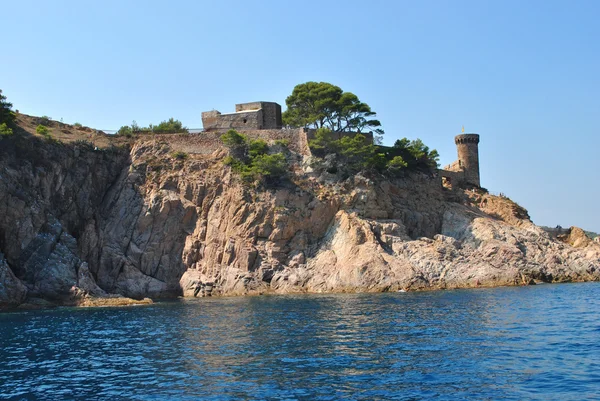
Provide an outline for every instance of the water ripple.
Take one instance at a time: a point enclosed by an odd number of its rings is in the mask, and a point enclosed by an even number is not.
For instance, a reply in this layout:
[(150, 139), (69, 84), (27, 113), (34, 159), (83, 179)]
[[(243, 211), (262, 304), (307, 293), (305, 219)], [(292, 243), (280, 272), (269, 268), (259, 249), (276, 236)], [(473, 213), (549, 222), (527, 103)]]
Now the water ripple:
[(597, 399), (600, 392), (600, 283), (422, 293), (284, 296), (182, 300), (135, 308), (63, 309), (0, 314), (0, 399), (173, 400), (252, 400), (338, 400), (493, 399), (520, 400), (524, 399), (565, 400)]

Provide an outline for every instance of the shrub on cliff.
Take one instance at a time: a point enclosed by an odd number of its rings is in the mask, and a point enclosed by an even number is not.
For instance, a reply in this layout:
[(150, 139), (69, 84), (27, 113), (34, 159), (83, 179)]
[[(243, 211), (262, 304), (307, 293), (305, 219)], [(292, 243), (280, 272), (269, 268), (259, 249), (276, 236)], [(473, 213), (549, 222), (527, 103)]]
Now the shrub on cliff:
[(353, 174), (366, 170), (374, 170), (381, 171), (385, 169), (386, 165), (385, 156), (379, 152), (378, 147), (369, 142), (366, 137), (360, 134), (344, 136), (338, 140), (334, 140), (332, 133), (328, 128), (322, 128), (317, 130), (313, 139), (309, 141), (309, 145), (314, 155), (323, 158), (328, 155), (333, 154), (337, 156), (337, 161), (338, 167), (346, 173)]
[(157, 126), (150, 125), (150, 129), (155, 133), (186, 133), (188, 132), (187, 128), (183, 126), (182, 122), (173, 118), (168, 119), (170, 120), (162, 121)]
[(2, 95), (2, 91), (0, 88), (0, 124), (6, 124), (10, 127), (14, 122), (15, 114), (12, 110), (12, 103), (8, 102), (6, 96)]
[(131, 127), (129, 126), (123, 126), (117, 131), (117, 135), (129, 137), (131, 137), (133, 132)]
[(247, 142), (247, 137), (239, 133), (235, 130), (231, 129), (221, 136), (220, 138), (224, 145), (230, 148), (241, 146), (244, 146)]
[(50, 135), (49, 129), (45, 126), (40, 124), (36, 128), (36, 132), (41, 135), (46, 137), (49, 135)]
[(189, 154), (185, 152), (181, 151), (176, 151), (172, 153), (171, 152), (171, 156), (176, 159), (179, 160), (185, 160), (189, 158)]
[(285, 176), (288, 168), (285, 156), (281, 153), (269, 154), (269, 146), (264, 140), (258, 139), (254, 140), (250, 139), (234, 130), (230, 130), (221, 136), (221, 140), (225, 146), (230, 149), (230, 155), (224, 159), (224, 164), (230, 166), (232, 170), (239, 174), (242, 180), (247, 183), (263, 184), (276, 184), (279, 180)]
[(397, 175), (401, 171), (407, 167), (408, 165), (401, 156), (394, 156), (391, 160), (387, 162), (387, 166), (388, 172), (392, 174), (393, 175)]
[(0, 123), (0, 138), (3, 137), (8, 137), (13, 135), (13, 131), (12, 129), (8, 127), (6, 123), (2, 123), (1, 125)]
[(413, 140), (411, 141), (406, 138), (403, 138), (396, 141), (393, 147), (396, 153), (397, 153), (406, 161), (408, 168), (420, 168), (433, 169), (438, 168), (439, 155), (436, 149), (431, 150), (419, 139)]

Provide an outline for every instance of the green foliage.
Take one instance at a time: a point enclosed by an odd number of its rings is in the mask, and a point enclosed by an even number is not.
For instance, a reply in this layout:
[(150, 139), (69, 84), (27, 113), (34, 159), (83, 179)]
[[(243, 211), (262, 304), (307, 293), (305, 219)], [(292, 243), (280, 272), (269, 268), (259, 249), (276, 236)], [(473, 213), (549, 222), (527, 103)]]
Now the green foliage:
[(278, 178), (282, 176), (286, 173), (287, 169), (287, 165), (285, 156), (281, 153), (270, 154), (262, 154), (257, 156), (252, 160), (250, 168), (256, 173), (260, 176)]
[(380, 121), (372, 118), (376, 115), (367, 104), (360, 101), (357, 96), (350, 92), (344, 92), (340, 87), (324, 82), (306, 82), (295, 87), (292, 94), (286, 100), (287, 110), (283, 113), (282, 117), (285, 124), (297, 127), (316, 128), (327, 128), (334, 132), (362, 132), (371, 130), (380, 135), (384, 133)]
[(82, 126), (82, 124), (78, 122), (76, 122), (72, 125), (77, 128), (81, 128)]
[(377, 155), (376, 148), (374, 145), (367, 143), (366, 138), (362, 135), (358, 134), (351, 137), (349, 136), (345, 136), (334, 142), (342, 161), (343, 165), (353, 171), (359, 171), (374, 167), (377, 160)]
[(248, 143), (248, 151), (250, 158), (254, 158), (267, 153), (268, 151), (268, 146), (266, 142), (263, 140), (259, 139), (257, 140), (250, 140)]
[(51, 121), (51, 117), (45, 116), (45, 115), (39, 118), (39, 124), (43, 126), (49, 126)]
[(51, 134), (50, 133), (49, 129), (45, 126), (40, 124), (36, 128), (36, 132), (41, 135), (47, 137)]
[(186, 152), (180, 151), (176, 151), (172, 153), (171, 152), (171, 156), (176, 159), (180, 160), (184, 160), (189, 158), (189, 156)]
[(391, 160), (387, 162), (387, 168), (390, 173), (395, 175), (407, 167), (408, 167), (408, 163), (401, 157), (403, 156), (394, 156)]
[(151, 124), (147, 127), (140, 127), (135, 120), (132, 122), (131, 126), (123, 126), (118, 130), (117, 135), (121, 135), (123, 136), (130, 137), (134, 134), (141, 133), (154, 133), (158, 134), (181, 133), (188, 133), (188, 131), (179, 120), (175, 120), (174, 118), (170, 118), (169, 120), (163, 121), (156, 125)]
[(405, 138), (397, 141), (393, 148), (384, 148), (371, 143), (361, 134), (353, 135), (344, 135), (338, 140), (334, 139), (335, 135), (327, 128), (321, 128), (316, 131), (314, 138), (309, 141), (309, 145), (314, 156), (322, 158), (330, 154), (336, 154), (336, 165), (328, 167), (328, 171), (333, 172), (340, 170), (352, 174), (367, 170), (372, 170), (380, 172), (386, 172), (392, 175), (398, 175), (403, 169), (428, 169), (437, 168), (437, 163), (439, 156), (436, 150), (431, 150), (419, 139), (411, 141)]
[(12, 129), (8, 127), (6, 123), (1, 123), (0, 126), (0, 137), (8, 137), (13, 135), (13, 131)]
[(56, 142), (54, 143), (60, 142), (53, 137), (49, 128), (41, 124), (36, 127), (36, 132), (41, 135), (50, 142)]
[(0, 124), (5, 124), (10, 125), (14, 124), (15, 114), (12, 110), (12, 103), (8, 102), (6, 96), (2, 95), (2, 91), (0, 88)]
[(403, 138), (396, 141), (394, 145), (394, 150), (402, 156), (408, 167), (415, 168), (426, 168), (430, 169), (434, 168), (438, 168), (439, 155), (436, 149), (431, 150), (419, 139), (411, 141), (406, 138)]
[(222, 142), (231, 150), (232, 154), (226, 157), (223, 162), (239, 174), (242, 180), (247, 183), (275, 183), (285, 175), (287, 171), (287, 164), (285, 156), (281, 153), (268, 154), (269, 148), (268, 144), (263, 140), (259, 139), (255, 140), (250, 139), (234, 130), (230, 130), (221, 136)]
[(237, 147), (241, 146), (245, 146), (247, 142), (247, 136), (240, 134), (235, 130), (231, 129), (220, 137), (221, 141), (229, 148)]
[(130, 137), (132, 136), (133, 132), (132, 128), (129, 126), (123, 126), (117, 131), (117, 135), (123, 136)]
[(360, 171), (371, 169), (382, 171), (386, 166), (386, 162), (385, 155), (379, 152), (377, 147), (369, 142), (364, 135), (359, 134), (353, 135), (346, 135), (334, 141), (332, 133), (328, 128), (321, 128), (317, 130), (313, 139), (309, 141), (309, 145), (314, 155), (318, 157), (323, 157), (329, 154), (336, 154), (338, 157), (338, 163), (343, 169), (350, 173), (356, 173)]
[(309, 145), (314, 155), (322, 157), (329, 153), (334, 153), (336, 148), (333, 144), (332, 133), (330, 129), (326, 128), (318, 128), (313, 139), (309, 140)]
[(183, 126), (182, 122), (173, 118), (168, 119), (170, 120), (162, 121), (158, 125), (154, 126), (150, 125), (151, 130), (155, 133), (175, 133), (188, 132), (187, 128)]

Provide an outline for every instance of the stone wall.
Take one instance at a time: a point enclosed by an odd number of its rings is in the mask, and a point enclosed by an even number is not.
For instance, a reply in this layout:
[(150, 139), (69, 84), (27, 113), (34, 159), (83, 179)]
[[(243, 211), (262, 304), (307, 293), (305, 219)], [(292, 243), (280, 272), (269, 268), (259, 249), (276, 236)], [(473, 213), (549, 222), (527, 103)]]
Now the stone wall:
[(263, 110), (252, 110), (226, 114), (222, 114), (217, 111), (207, 112), (202, 113), (202, 120), (205, 131), (212, 131), (233, 129), (244, 130), (255, 130), (263, 128)]
[[(214, 131), (207, 131), (196, 134), (172, 134), (156, 135), (156, 139), (162, 140), (168, 143), (174, 151), (180, 151), (192, 154), (210, 154), (220, 149), (225, 149), (220, 138), (227, 130), (216, 130)], [(268, 144), (273, 144), (275, 140), (288, 140), (288, 149), (305, 156), (310, 156), (311, 154), (308, 144), (308, 139), (307, 130), (302, 128), (298, 129), (246, 130), (241, 133), (252, 139), (264, 139)]]
[(203, 126), (205, 131), (210, 131), (234, 129), (241, 130), (280, 129), (282, 126), (281, 105), (273, 102), (252, 102), (250, 103), (236, 104), (236, 112), (223, 114), (217, 111), (202, 112), (202, 116)]

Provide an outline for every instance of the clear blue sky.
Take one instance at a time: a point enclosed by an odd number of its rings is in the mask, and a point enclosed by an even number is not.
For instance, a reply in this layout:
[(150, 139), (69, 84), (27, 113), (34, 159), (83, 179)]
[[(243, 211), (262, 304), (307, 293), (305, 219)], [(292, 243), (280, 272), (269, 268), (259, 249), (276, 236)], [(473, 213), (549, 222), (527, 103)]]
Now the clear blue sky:
[(457, 158), (453, 138), (464, 124), (467, 132), (479, 132), (482, 185), (492, 191), (503, 192), (527, 208), (536, 224), (574, 226), (600, 232), (598, 152), (600, 148), (600, 2), (596, 1), (320, 1), (59, 1), (1, 0), (3, 41), (0, 65), (0, 87), (20, 112), (77, 122), (100, 129), (116, 129), (135, 120), (142, 126), (175, 116), (190, 128), (201, 127), (201, 112), (213, 109), (231, 113), (235, 103), (258, 100), (276, 101), (283, 104), (295, 85), (308, 81), (327, 81), (356, 94), (376, 111), (386, 130), (385, 143), (390, 144), (400, 137), (419, 138), (440, 152), (443, 166)]

